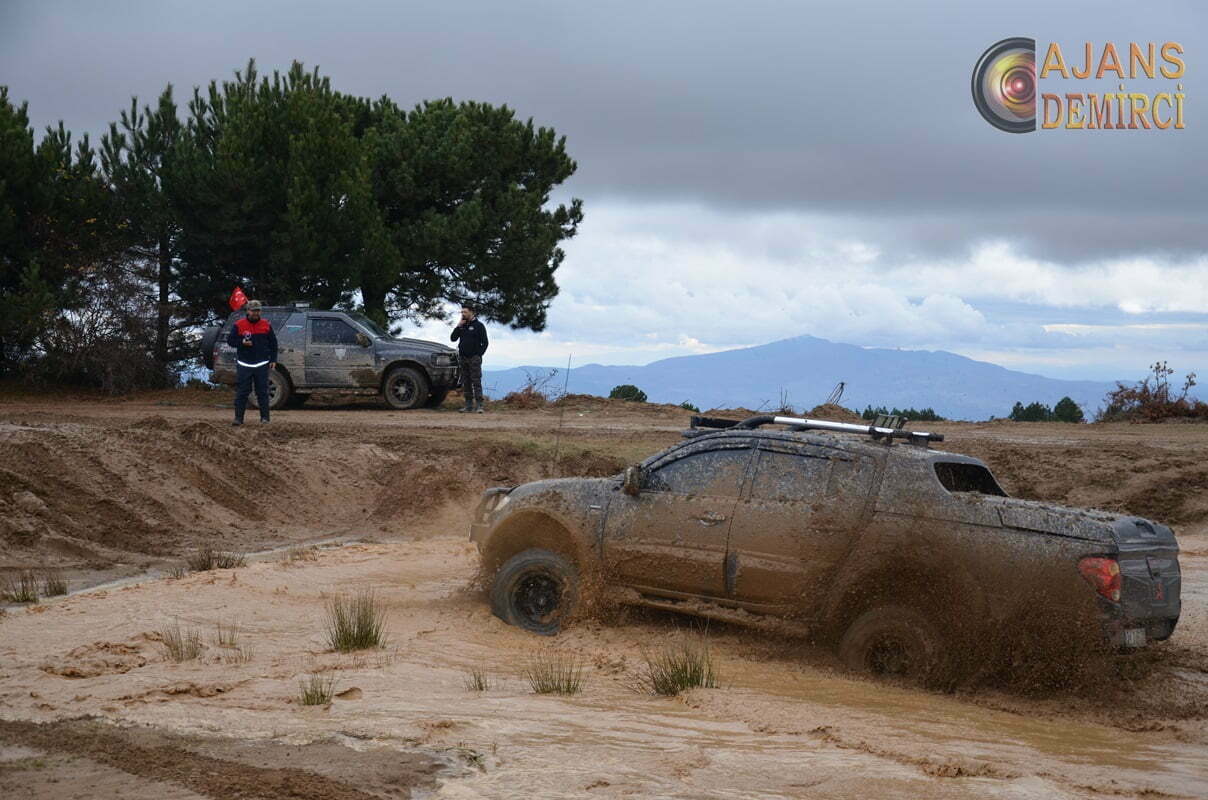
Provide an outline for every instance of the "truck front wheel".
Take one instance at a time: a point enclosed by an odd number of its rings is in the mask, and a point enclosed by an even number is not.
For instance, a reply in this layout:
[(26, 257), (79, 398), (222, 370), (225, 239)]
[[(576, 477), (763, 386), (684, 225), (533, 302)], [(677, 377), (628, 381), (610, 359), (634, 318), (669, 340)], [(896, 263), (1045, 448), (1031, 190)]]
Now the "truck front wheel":
[(422, 407), (429, 398), (429, 385), (426, 377), (415, 368), (399, 366), (391, 370), (384, 381), (382, 390), (384, 398), (391, 407), (400, 410), (408, 410)]

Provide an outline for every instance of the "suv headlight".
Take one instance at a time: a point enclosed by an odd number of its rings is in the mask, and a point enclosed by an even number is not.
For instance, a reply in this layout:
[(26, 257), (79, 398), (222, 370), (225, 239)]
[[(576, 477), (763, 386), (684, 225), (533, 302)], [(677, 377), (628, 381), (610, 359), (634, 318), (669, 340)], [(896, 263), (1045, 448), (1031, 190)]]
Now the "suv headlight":
[(450, 366), (455, 363), (455, 359), (453, 355), (448, 353), (436, 353), (431, 355), (430, 362), (435, 366)]

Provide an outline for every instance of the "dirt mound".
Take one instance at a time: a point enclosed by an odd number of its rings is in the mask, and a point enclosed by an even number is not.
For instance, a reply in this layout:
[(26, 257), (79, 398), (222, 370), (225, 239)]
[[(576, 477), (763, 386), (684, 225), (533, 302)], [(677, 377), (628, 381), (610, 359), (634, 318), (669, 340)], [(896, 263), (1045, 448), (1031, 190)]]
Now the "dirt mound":
[(666, 417), (685, 418), (684, 415), (694, 413), (678, 405), (630, 401), (614, 398), (608, 398), (592, 395), (571, 393), (563, 396), (551, 404), (553, 408), (579, 412), (591, 412), (661, 418)]
[(75, 648), (61, 658), (43, 665), (41, 669), (45, 672), (67, 678), (88, 678), (110, 674), (122, 674), (146, 665), (149, 660), (141, 653), (141, 646), (136, 643), (97, 642)]
[(396, 431), (388, 427), (337, 432), (303, 427), (243, 428), (203, 421), (171, 420), (155, 415), (119, 425), (22, 425), (0, 436), (0, 567), (88, 564), (94, 567), (141, 557), (177, 557), (200, 546), (247, 551), (351, 529), (396, 529), (419, 514), (452, 503), (466, 504), (487, 486), (518, 483), (556, 475), (608, 475), (621, 471), (622, 461), (566, 445), (556, 453), (547, 443), (450, 440)]
[(868, 423), (857, 412), (833, 403), (819, 405), (806, 413), (807, 417), (834, 421), (854, 423)]

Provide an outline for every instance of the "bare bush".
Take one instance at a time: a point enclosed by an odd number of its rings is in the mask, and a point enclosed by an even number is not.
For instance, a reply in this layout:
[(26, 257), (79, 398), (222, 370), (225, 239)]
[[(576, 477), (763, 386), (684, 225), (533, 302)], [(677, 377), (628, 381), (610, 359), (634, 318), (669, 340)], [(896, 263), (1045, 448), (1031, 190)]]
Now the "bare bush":
[(1196, 383), (1196, 373), (1188, 373), (1177, 396), (1172, 390), (1169, 381), (1174, 372), (1164, 360), (1151, 365), (1149, 374), (1141, 381), (1131, 386), (1121, 383), (1105, 397), (1105, 407), (1099, 411), (1096, 420), (1103, 422), (1115, 421), (1154, 422), (1174, 418), (1189, 418), (1208, 419), (1208, 404), (1187, 396)]
[(526, 378), (524, 385), (517, 391), (507, 394), (503, 399), (503, 403), (511, 408), (526, 409), (542, 408), (550, 403), (548, 387), (553, 381), (559, 371), (555, 368), (541, 371), (525, 370)]

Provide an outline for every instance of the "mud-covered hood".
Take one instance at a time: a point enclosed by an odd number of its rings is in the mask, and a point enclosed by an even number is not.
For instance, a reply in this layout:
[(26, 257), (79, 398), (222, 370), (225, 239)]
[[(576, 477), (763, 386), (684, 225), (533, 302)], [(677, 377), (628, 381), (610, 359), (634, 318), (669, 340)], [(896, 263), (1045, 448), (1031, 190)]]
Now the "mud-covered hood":
[(618, 476), (602, 478), (561, 478), (540, 480), (522, 484), (509, 493), (509, 501), (516, 502), (539, 497), (546, 501), (554, 497), (561, 497), (570, 511), (581, 502), (585, 503), (604, 489), (609, 488), (620, 480)]
[(439, 343), (411, 338), (390, 339), (378, 338), (377, 343), (377, 348), (380, 354), (385, 354), (394, 352), (412, 354), (419, 352), (427, 354), (444, 353), (455, 353), (454, 348)]

